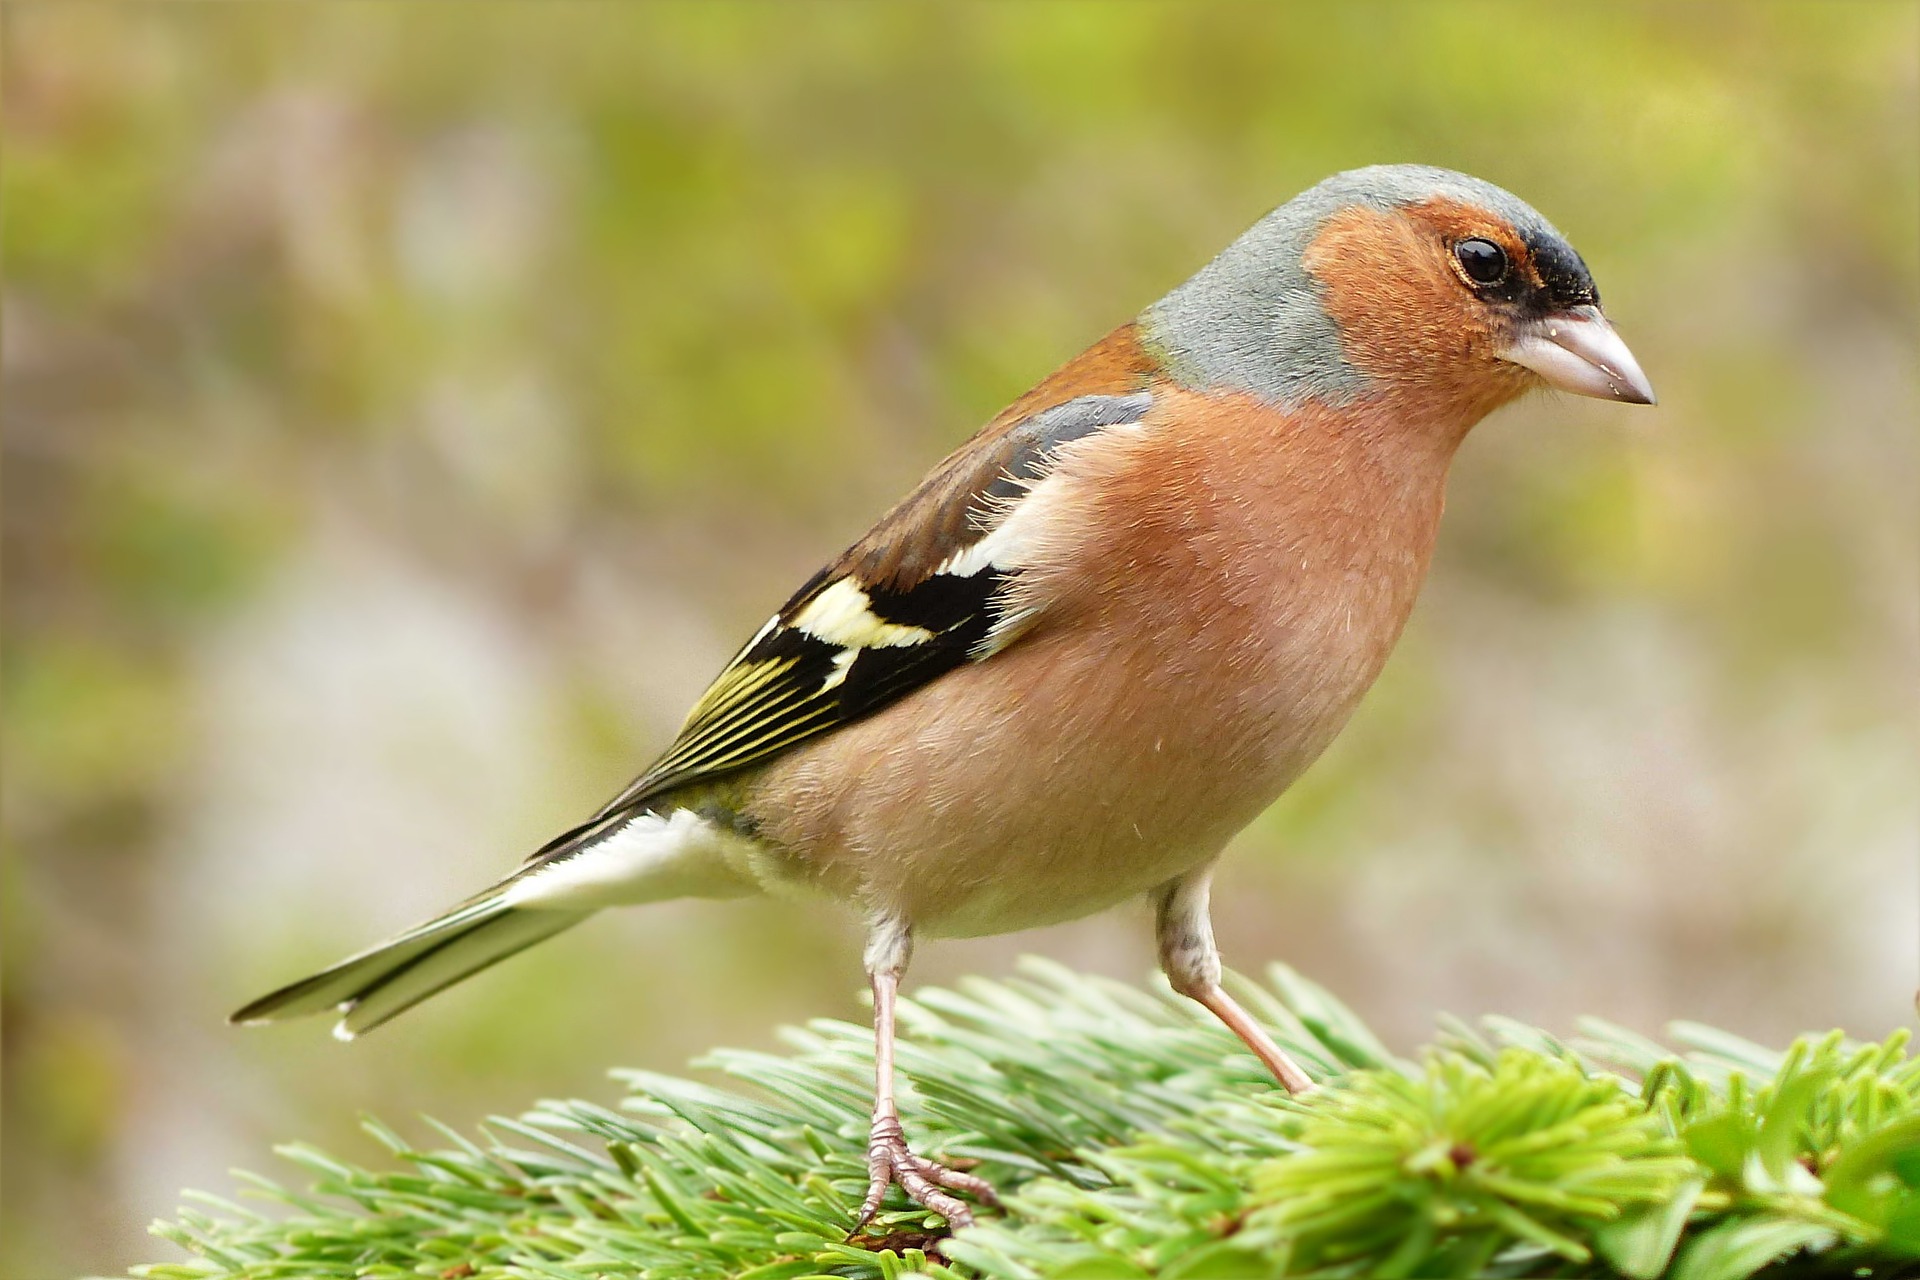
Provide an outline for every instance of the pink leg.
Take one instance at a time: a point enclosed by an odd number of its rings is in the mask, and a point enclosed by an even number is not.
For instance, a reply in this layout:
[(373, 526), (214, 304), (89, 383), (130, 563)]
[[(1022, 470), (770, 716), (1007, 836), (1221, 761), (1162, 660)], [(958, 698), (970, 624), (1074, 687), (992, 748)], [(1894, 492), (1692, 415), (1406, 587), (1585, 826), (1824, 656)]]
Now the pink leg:
[(1259, 1024), (1220, 986), (1221, 967), (1208, 913), (1209, 870), (1171, 882), (1161, 890), (1156, 900), (1157, 930), (1163, 968), (1176, 992), (1193, 999), (1211, 1011), (1246, 1044), (1289, 1093), (1298, 1094), (1314, 1088), (1312, 1078), (1280, 1048)]
[(911, 949), (911, 939), (905, 927), (891, 920), (877, 923), (866, 953), (874, 1000), (876, 1087), (867, 1161), (870, 1175), (869, 1187), (854, 1227), (863, 1227), (879, 1209), (889, 1183), (898, 1183), (911, 1199), (946, 1218), (954, 1228), (972, 1224), (972, 1209), (948, 1191), (965, 1191), (990, 1206), (999, 1204), (992, 1187), (984, 1179), (944, 1166), (913, 1153), (907, 1145), (895, 1102), (893, 1070), (896, 990)]

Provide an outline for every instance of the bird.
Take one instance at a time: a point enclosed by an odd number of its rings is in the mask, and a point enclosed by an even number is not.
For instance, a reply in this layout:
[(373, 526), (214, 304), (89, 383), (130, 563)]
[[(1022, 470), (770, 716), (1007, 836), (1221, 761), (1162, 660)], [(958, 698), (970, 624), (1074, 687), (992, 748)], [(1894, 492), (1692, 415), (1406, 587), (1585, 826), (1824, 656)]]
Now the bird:
[(894, 1081), (896, 995), (917, 939), (1004, 934), (1148, 898), (1166, 980), (1223, 1022), (1291, 1093), (1314, 1082), (1225, 989), (1209, 913), (1209, 884), (1222, 849), (1323, 752), (1377, 676), (1408, 619), (1435, 545), (1450, 463), (1471, 426), (1533, 388), (1651, 406), (1653, 387), (1607, 317), (1587, 264), (1545, 217), (1502, 187), (1446, 168), (1391, 163), (1337, 173), (1275, 208), (1190, 277), (1013, 401), (780, 607), (719, 672), (660, 757), (600, 810), (535, 851), (508, 875), (434, 919), (244, 1006), (230, 1020), (248, 1025), (337, 1010), (336, 1036), (349, 1039), (605, 908), (682, 898), (827, 897), (851, 904), (866, 927), (863, 962), (872, 993), (875, 1073), (862, 1227), (894, 1186), (959, 1229), (996, 1198), (987, 1180), (914, 1151), (902, 1127)]

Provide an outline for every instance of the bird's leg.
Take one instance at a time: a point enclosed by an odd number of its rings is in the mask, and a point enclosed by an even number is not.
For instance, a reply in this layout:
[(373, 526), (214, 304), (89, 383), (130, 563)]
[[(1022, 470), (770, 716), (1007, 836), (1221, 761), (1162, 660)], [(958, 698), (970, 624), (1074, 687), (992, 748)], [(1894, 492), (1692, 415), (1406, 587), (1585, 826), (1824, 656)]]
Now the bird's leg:
[(1310, 1077), (1220, 985), (1221, 965), (1212, 930), (1208, 906), (1211, 871), (1210, 867), (1167, 883), (1156, 894), (1156, 926), (1162, 966), (1174, 990), (1206, 1007), (1240, 1038), (1267, 1067), (1289, 1093), (1300, 1093), (1314, 1087)]
[(870, 1180), (854, 1229), (864, 1226), (879, 1209), (889, 1183), (897, 1182), (912, 1200), (944, 1216), (954, 1228), (968, 1226), (972, 1221), (972, 1210), (948, 1191), (965, 1191), (988, 1205), (999, 1204), (991, 1185), (977, 1176), (951, 1169), (913, 1153), (906, 1143), (894, 1095), (893, 1055), (895, 1038), (895, 1000), (898, 984), (911, 953), (911, 934), (903, 922), (889, 918), (876, 921), (867, 946), (865, 958), (874, 1000), (876, 1087), (867, 1158)]

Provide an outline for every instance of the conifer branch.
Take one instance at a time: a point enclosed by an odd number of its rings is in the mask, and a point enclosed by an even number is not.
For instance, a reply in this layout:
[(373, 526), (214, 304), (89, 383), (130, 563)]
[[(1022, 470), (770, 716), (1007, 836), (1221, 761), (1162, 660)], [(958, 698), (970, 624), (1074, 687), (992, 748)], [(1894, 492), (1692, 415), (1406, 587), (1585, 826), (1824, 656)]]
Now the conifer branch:
[(1869, 1046), (1810, 1036), (1777, 1053), (1703, 1026), (1674, 1027), (1678, 1051), (1594, 1020), (1570, 1043), (1505, 1019), (1449, 1024), (1416, 1063), (1392, 1056), (1348, 1008), (1284, 968), (1242, 994), (1326, 1087), (1298, 1100), (1282, 1096), (1225, 1030), (1173, 998), (1027, 961), (1020, 979), (927, 990), (902, 1006), (906, 1116), (923, 1150), (977, 1166), (1007, 1193), (1008, 1212), (952, 1237), (939, 1218), (896, 1197), (860, 1236), (845, 1231), (862, 1190), (871, 1050), (868, 1028), (826, 1020), (787, 1033), (787, 1055), (720, 1050), (703, 1063), (733, 1079), (730, 1087), (643, 1072), (618, 1073), (629, 1091), (618, 1111), (579, 1101), (542, 1103), (522, 1118), (491, 1120), (478, 1140), (435, 1125), (437, 1146), (422, 1149), (376, 1121), (365, 1126), (392, 1156), (381, 1170), (342, 1161), (299, 1143), (278, 1152), (302, 1171), (305, 1190), (247, 1175), (242, 1195), (269, 1211), (202, 1194), (154, 1230), (193, 1258), (136, 1269), (147, 1280), (400, 1277), (555, 1280), (942, 1276), (1009, 1280), (1247, 1276), (1580, 1276), (1729, 1280), (1758, 1275), (1920, 1276), (1920, 1060), (1907, 1055), (1904, 1031)]

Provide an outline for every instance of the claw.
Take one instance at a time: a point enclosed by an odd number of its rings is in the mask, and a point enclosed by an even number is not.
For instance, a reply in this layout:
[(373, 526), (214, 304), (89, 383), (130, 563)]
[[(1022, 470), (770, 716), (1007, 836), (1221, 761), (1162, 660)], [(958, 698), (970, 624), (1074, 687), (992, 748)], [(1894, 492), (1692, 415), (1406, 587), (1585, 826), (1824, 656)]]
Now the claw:
[(987, 1180), (942, 1165), (912, 1152), (905, 1141), (903, 1129), (896, 1114), (877, 1115), (871, 1128), (867, 1162), (870, 1175), (869, 1188), (854, 1225), (857, 1232), (877, 1213), (889, 1185), (896, 1182), (911, 1200), (943, 1216), (954, 1229), (972, 1225), (973, 1209), (948, 1191), (962, 1191), (991, 1206), (999, 1206), (997, 1195)]

